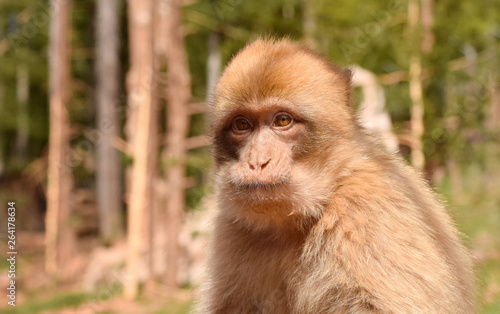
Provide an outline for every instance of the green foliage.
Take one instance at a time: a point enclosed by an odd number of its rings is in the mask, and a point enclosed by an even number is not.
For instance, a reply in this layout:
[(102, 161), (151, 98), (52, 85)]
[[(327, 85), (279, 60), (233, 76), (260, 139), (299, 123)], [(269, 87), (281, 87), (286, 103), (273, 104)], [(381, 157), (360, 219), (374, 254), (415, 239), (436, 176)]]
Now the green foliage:
[(16, 307), (5, 310), (4, 314), (23, 314), (28, 313), (32, 314), (41, 313), (47, 311), (52, 311), (68, 307), (76, 308), (86, 302), (89, 302), (92, 298), (90, 295), (82, 293), (72, 293), (70, 294), (62, 294), (47, 300), (33, 300), (27, 301), (21, 305), (16, 305)]
[[(202, 77), (205, 77), (205, 62), (208, 50), (207, 42), (210, 31), (222, 32), (223, 36), (221, 47), (222, 58), (225, 63), (241, 48), (250, 40), (255, 39), (260, 36), (274, 36), (281, 37), (285, 36), (295, 39), (301, 39), (301, 13), (300, 2), (296, 0), (272, 1), (259, 0), (255, 1), (231, 0), (205, 0), (194, 3), (185, 9), (188, 28), (199, 28), (199, 32), (186, 36), (187, 47), (206, 48), (202, 50), (193, 50), (194, 54), (189, 53), (190, 56), (198, 58), (203, 66), (199, 68), (191, 68), (192, 72), (201, 72)], [(192, 60), (189, 65), (197, 65)], [(198, 86), (194, 85), (196, 92)], [(200, 15), (204, 17), (200, 20)]]
[(0, 42), (6, 46), (6, 52), (0, 56), (0, 84), (3, 94), (0, 98), (0, 150), (6, 151), (7, 166), (15, 171), (21, 169), (25, 166), (26, 160), (19, 164), (20, 160), (14, 152), (17, 126), (18, 104), (16, 92), (17, 71), (22, 67), (29, 70), (30, 98), (28, 105), (30, 132), (30, 144), (28, 153), (31, 158), (40, 155), (47, 140), (48, 128), (47, 91), (48, 87), (47, 72), (47, 30), (49, 19), (48, 7), (46, 1), (23, 0), (19, 1), (3, 1), (0, 5)]
[(193, 178), (199, 182), (197, 186), (190, 188), (186, 190), (186, 206), (188, 210), (194, 210), (199, 209), (201, 200), (212, 191), (209, 182), (208, 173), (210, 173), (211, 162), (207, 148), (201, 148), (192, 150), (188, 157), (186, 176)]
[(171, 300), (164, 306), (160, 309), (152, 313), (157, 314), (187, 314), (191, 312), (193, 305), (193, 301), (183, 302), (176, 300)]
[(500, 251), (500, 197), (498, 193), (500, 189), (500, 165), (498, 161), (500, 157), (500, 146), (496, 144), (489, 144), (484, 148), (488, 153), (488, 158), (485, 159), (483, 164), (475, 163), (468, 166), (455, 179), (448, 175), (438, 184), (437, 191), (447, 197), (448, 208), (457, 224), (464, 234), (465, 241), (476, 257), (476, 272), (479, 291), (478, 303), (481, 309), (481, 313), (497, 313), (500, 305), (500, 265), (498, 258)]

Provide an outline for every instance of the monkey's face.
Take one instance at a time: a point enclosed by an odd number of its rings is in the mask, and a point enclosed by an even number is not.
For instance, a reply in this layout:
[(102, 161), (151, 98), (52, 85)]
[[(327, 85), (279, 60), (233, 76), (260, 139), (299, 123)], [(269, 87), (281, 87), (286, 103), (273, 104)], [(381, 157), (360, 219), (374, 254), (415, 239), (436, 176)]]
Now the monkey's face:
[(329, 156), (335, 147), (329, 144), (334, 135), (324, 136), (324, 129), (328, 129), (326, 122), (319, 122), (305, 114), (305, 110), (292, 99), (269, 97), (232, 106), (225, 114), (215, 131), (213, 151), (216, 164), (217, 184), (219, 191), (219, 204), (222, 210), (236, 220), (241, 220), (259, 228), (294, 225), (301, 227), (307, 221), (304, 217), (312, 218), (319, 217), (323, 206), (328, 200), (333, 187), (332, 182), (334, 177), (328, 169), (332, 169)]
[(227, 116), (224, 124), (214, 140), (214, 155), (216, 160), (218, 185), (222, 196), (223, 208), (237, 218), (243, 218), (264, 227), (271, 222), (275, 224), (283, 221), (287, 217), (299, 214), (314, 215), (315, 208), (306, 208), (310, 202), (317, 204), (318, 192), (325, 188), (314, 191), (315, 183), (322, 175), (316, 172), (309, 159), (312, 135), (310, 124), (293, 103), (282, 99), (267, 98), (267, 99), (243, 106), (237, 106)]
[(229, 114), (223, 129), (217, 137), (219, 152), (216, 156), (223, 157), (220, 161), (221, 166), (221, 176), (225, 182), (232, 190), (240, 192), (244, 198), (251, 198), (257, 200), (274, 200), (286, 198), (286, 192), (290, 192), (290, 185), (293, 185), (293, 177), (294, 165), (300, 158), (303, 152), (296, 148), (305, 146), (308, 132), (304, 119), (294, 106), (282, 100), (267, 99), (264, 101), (238, 108)]
[(303, 223), (303, 217), (317, 217), (321, 211), (321, 206), (327, 202), (332, 189), (332, 181), (335, 176), (330, 173), (335, 166), (329, 165), (336, 160), (331, 158), (341, 147), (342, 137), (351, 130), (351, 117), (348, 110), (349, 88), (349, 76), (337, 70), (319, 57), (286, 42), (276, 45), (257, 41), (237, 55), (226, 69), (217, 86), (211, 110), (211, 131), (214, 142), (213, 149), (221, 209), (235, 218), (244, 220), (263, 227), (282, 223), (290, 217), (302, 216), (297, 220)]

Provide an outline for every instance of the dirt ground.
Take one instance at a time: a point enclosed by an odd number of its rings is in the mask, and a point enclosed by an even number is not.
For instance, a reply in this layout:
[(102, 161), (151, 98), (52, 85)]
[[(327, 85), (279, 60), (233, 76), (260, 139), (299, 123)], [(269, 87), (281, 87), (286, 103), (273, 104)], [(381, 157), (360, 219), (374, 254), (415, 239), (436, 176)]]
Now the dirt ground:
[[(92, 248), (98, 246), (97, 240), (92, 237), (85, 237), (78, 240), (79, 252), (72, 263), (73, 275), (63, 282), (56, 282), (48, 277), (43, 270), (44, 264), (44, 232), (16, 231), (16, 241), (18, 254), (16, 258), (16, 307), (7, 304), (8, 298), (4, 294), (4, 302), (0, 302), (0, 313), (61, 313), (65, 314), (78, 313), (187, 313), (193, 298), (193, 293), (191, 289), (174, 290), (168, 289), (157, 283), (151, 283), (142, 287), (141, 297), (134, 301), (127, 300), (121, 297), (121, 288), (115, 285), (99, 287), (93, 291), (87, 292), (82, 288), (82, 281), (91, 256)], [(7, 277), (8, 264), (6, 259), (2, 258), (0, 262), (0, 290), (6, 292), (11, 280)], [(7, 252), (7, 241), (0, 241), (0, 252)]]

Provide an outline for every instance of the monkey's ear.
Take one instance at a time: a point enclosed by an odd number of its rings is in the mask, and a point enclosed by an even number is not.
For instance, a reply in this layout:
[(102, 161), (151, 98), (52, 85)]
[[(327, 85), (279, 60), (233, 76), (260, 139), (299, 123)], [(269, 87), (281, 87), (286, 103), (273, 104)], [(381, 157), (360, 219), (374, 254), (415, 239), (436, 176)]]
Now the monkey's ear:
[(351, 69), (352, 68), (341, 68), (339, 69), (339, 73), (342, 78), (346, 84), (349, 88), (352, 86), (352, 82), (353, 72)]
[(351, 96), (352, 92), (352, 80), (353, 74), (354, 72), (350, 69), (352, 68), (338, 68), (336, 72), (342, 83), (344, 85), (343, 89), (345, 97), (345, 102), (352, 113), (355, 111), (355, 106)]

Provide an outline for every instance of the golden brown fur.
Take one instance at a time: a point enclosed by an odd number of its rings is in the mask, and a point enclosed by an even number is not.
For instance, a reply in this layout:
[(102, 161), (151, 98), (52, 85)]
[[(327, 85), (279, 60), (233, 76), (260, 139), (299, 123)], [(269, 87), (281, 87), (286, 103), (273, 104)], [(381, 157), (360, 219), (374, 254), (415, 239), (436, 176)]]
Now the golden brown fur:
[[(389, 155), (359, 125), (351, 112), (350, 99), (350, 73), (334, 66), (322, 57), (287, 40), (278, 41), (258, 40), (241, 51), (227, 67), (217, 86), (211, 110), (213, 150), (217, 176), (219, 211), (214, 227), (207, 282), (203, 287), (197, 309), (198, 313), (473, 313), (474, 285), (470, 259), (448, 214), (424, 181), (397, 157)], [(276, 112), (283, 112), (294, 119), (290, 126), (276, 126)]]

